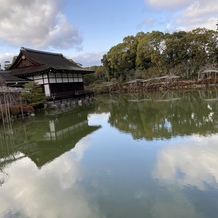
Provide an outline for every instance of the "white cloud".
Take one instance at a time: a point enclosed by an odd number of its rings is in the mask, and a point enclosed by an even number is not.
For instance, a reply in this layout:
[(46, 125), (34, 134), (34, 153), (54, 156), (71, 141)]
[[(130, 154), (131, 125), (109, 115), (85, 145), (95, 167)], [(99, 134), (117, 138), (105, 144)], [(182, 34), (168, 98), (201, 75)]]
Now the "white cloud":
[[(196, 1), (182, 0), (177, 1), (165, 0), (145, 0), (145, 4), (146, 3), (152, 6), (156, 9), (162, 10), (160, 13), (167, 16), (165, 24), (167, 30), (172, 26), (171, 31), (182, 30), (188, 31), (199, 27), (202, 28), (212, 29), (214, 30), (216, 29), (217, 17), (218, 6), (216, 0), (207, 0), (209, 1), (201, 0)], [(160, 23), (163, 19), (163, 17), (160, 17)]]
[(169, 0), (144, 0), (147, 2), (151, 5), (158, 8), (167, 8), (180, 7), (185, 5), (191, 1), (187, 0), (179, 0), (175, 1)]
[(0, 37), (5, 43), (14, 45), (23, 46), (28, 46), (38, 48), (49, 48), (49, 47), (61, 49), (72, 48), (78, 48), (82, 42), (82, 38), (78, 29), (67, 21), (66, 17), (60, 11), (63, 5), (63, 1), (53, 0), (19, 0), (21, 1), (13, 0), (2, 0), (0, 10)]
[(101, 59), (104, 57), (102, 56), (108, 52), (89, 52), (91, 53), (77, 54), (76, 54), (71, 57), (68, 58), (72, 58), (75, 62), (82, 64), (83, 67), (97, 66), (102, 65), (101, 63)]
[(181, 13), (177, 20), (178, 24), (186, 30), (191, 30), (200, 27), (204, 27), (208, 29), (216, 29), (217, 17), (218, 5), (216, 4), (218, 3), (213, 0), (208, 0), (210, 1), (200, 1), (192, 3)]
[(200, 190), (206, 190), (209, 185), (215, 188), (218, 188), (218, 164), (217, 160), (218, 152), (217, 141), (218, 139), (217, 134), (209, 137), (199, 137), (195, 136), (191, 138), (188, 142), (186, 141), (177, 146), (170, 146), (166, 148), (159, 153), (158, 158), (153, 174), (155, 178), (162, 182), (179, 185), (181, 187), (192, 186), (197, 188)]
[(15, 54), (10, 53), (6, 53), (4, 54), (0, 54), (0, 66), (1, 64), (0, 70), (3, 69), (4, 69), (4, 62), (6, 61), (10, 61), (11, 62), (13, 58), (15, 55)]
[(70, 25), (67, 21), (65, 16), (61, 14), (58, 14), (57, 17), (57, 23), (51, 31), (49, 32), (48, 41), (47, 43), (52, 46), (61, 49), (66, 49), (70, 46), (72, 46), (80, 50), (80, 45), (82, 41), (82, 39), (78, 30), (75, 26)]

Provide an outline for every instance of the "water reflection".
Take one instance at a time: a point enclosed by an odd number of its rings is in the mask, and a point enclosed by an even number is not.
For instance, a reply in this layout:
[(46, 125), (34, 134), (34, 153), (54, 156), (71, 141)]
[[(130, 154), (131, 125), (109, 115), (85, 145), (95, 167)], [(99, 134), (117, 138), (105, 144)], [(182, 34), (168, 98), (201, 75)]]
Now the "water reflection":
[[(145, 217), (188, 217), (192, 218), (213, 217), (217, 216), (218, 183), (217, 158), (218, 125), (217, 108), (218, 103), (216, 90), (207, 90), (207, 91), (152, 93), (147, 93), (144, 95), (120, 96), (113, 97), (107, 101), (99, 99), (99, 105), (98, 110), (102, 112), (110, 112), (109, 122), (111, 126), (115, 127), (121, 132), (132, 136), (135, 142), (131, 144), (136, 148), (130, 152), (138, 149), (137, 143), (143, 144), (144, 150), (144, 156), (147, 160), (143, 162), (140, 156), (142, 151), (138, 153), (134, 161), (140, 161), (144, 163), (144, 189), (138, 190), (135, 195), (145, 209), (141, 214), (148, 215)], [(135, 175), (131, 171), (131, 176), (137, 180)], [(137, 168), (138, 172), (142, 166), (138, 166)], [(155, 156), (154, 155), (150, 150), (154, 150)], [(141, 186), (137, 183), (138, 188)], [(149, 185), (149, 178), (151, 180)]]
[[(90, 111), (90, 107), (80, 108), (80, 113), (71, 112), (52, 116), (45, 116), (43, 115), (39, 116), (35, 119), (25, 121), (25, 123), (16, 122), (13, 127), (9, 124), (11, 126), (2, 127), (3, 129), (0, 135), (1, 142), (0, 144), (2, 163), (5, 161), (8, 162), (10, 159), (10, 162), (16, 161), (17, 157), (16, 153), (23, 153), (22, 157), (27, 157), (31, 159), (38, 167), (41, 167), (47, 163), (51, 162), (57, 157), (66, 152), (72, 149), (78, 141), (87, 135), (100, 128), (100, 126), (89, 126), (87, 116)], [(19, 154), (19, 159), (21, 158)]]
[(177, 92), (147, 93), (143, 95), (119, 96), (98, 96), (95, 107), (84, 107), (75, 112), (49, 116), (43, 114), (32, 119), (27, 120), (19, 125), (15, 123), (1, 131), (0, 156), (0, 174), (1, 178), (0, 197), (0, 217), (40, 217), (44, 218), (55, 217), (97, 217), (129, 218), (136, 217), (163, 218), (185, 217), (190, 218), (216, 218), (218, 211), (217, 201), (218, 197), (218, 165), (216, 159), (218, 152), (216, 144), (218, 139), (217, 126), (217, 107), (216, 92), (211, 90), (207, 92)]
[(194, 187), (200, 190), (207, 190), (210, 188), (218, 189), (218, 161), (217, 163), (218, 149), (217, 144), (218, 138), (218, 134), (210, 136), (210, 138), (197, 136), (193, 136), (187, 141), (180, 141), (176, 146), (172, 145), (168, 146), (159, 152), (156, 165), (153, 174), (155, 178), (162, 182), (173, 184), (176, 184), (182, 188), (189, 187)]
[(17, 164), (13, 163), (10, 167), (10, 173), (12, 177), (5, 186), (7, 189), (2, 188), (1, 192), (0, 205), (1, 203), (0, 214), (4, 217), (44, 217), (48, 218), (61, 217), (72, 217), (100, 217), (97, 205), (94, 204), (92, 198), (78, 182), (83, 178), (82, 170), (79, 162), (73, 159), (69, 153), (63, 157), (65, 158), (60, 157), (51, 164), (44, 167), (38, 172), (37, 168), (33, 164), (28, 158), (25, 158)]
[[(39, 116), (33, 120), (28, 120), (24, 123), (17, 122), (10, 126), (4, 126), (0, 136), (1, 141), (0, 148), (0, 169), (1, 181), (0, 216), (7, 217), (63, 217), (79, 217), (100, 217), (98, 207), (93, 202), (92, 196), (90, 196), (78, 182), (82, 180), (83, 176), (83, 170), (80, 164), (81, 156), (89, 143), (85, 137), (100, 128), (100, 126), (89, 126), (87, 118), (88, 114), (94, 107), (84, 107), (77, 111), (61, 114), (54, 117), (46, 116), (42, 115), (43, 119)], [(76, 148), (72, 150), (71, 149), (77, 144)]]
[[(200, 217), (198, 218), (207, 217), (217, 217), (218, 181), (218, 164), (217, 160), (218, 150), (217, 146), (218, 134), (213, 134), (215, 135), (205, 136), (194, 135), (184, 139), (178, 138), (169, 143), (157, 151), (157, 155), (156, 162), (151, 173), (155, 183), (158, 185), (164, 194), (165, 198), (157, 201), (153, 209), (158, 215), (158, 217)], [(159, 193), (157, 197), (161, 197)]]
[(110, 116), (109, 123), (118, 129), (123, 132), (130, 133), (134, 139), (144, 139), (148, 140), (161, 139), (169, 139), (173, 137), (190, 135), (195, 134), (205, 135), (215, 133), (217, 132), (218, 122), (218, 112), (217, 114), (218, 104), (216, 100), (213, 100), (218, 96), (216, 90), (210, 90), (204, 92), (200, 91), (186, 92), (175, 92), (169, 91), (161, 93), (147, 93), (143, 95), (135, 95), (123, 97), (117, 96), (106, 102), (105, 99), (99, 99), (99, 110), (103, 112), (110, 112)]

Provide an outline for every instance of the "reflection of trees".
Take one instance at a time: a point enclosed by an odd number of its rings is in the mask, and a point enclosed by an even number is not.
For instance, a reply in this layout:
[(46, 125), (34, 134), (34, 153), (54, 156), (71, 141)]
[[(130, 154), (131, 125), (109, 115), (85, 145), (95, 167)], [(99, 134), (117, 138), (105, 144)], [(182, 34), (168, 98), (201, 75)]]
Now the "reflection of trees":
[(117, 101), (112, 101), (105, 103), (101, 102), (99, 108), (103, 110), (108, 109), (110, 113), (109, 123), (121, 131), (129, 133), (136, 139), (140, 139), (144, 138), (148, 140), (151, 140), (155, 138), (162, 139), (167, 139), (179, 135), (181, 136), (195, 134), (199, 134), (203, 135), (217, 132), (218, 119), (217, 108), (217, 101), (208, 101), (208, 95), (211, 99), (216, 98), (216, 92), (212, 91), (198, 92), (199, 91), (189, 92), (178, 92), (172, 93), (170, 90), (167, 95), (160, 93), (150, 95), (150, 99), (144, 96), (137, 96), (133, 99), (126, 97), (117, 99)]

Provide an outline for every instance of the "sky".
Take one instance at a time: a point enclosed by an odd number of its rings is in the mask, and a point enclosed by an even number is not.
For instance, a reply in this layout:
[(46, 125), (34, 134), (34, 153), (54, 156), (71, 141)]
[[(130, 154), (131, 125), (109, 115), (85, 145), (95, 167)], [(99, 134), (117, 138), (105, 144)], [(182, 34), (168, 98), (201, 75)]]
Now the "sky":
[(182, 30), (189, 31), (199, 27), (216, 30), (218, 17), (218, 7), (217, 0), (200, 0), (196, 1), (184, 0), (176, 0), (178, 1), (167, 0), (94, 0), (1, 0), (0, 15), (0, 61), (2, 68), (6, 60), (11, 61), (14, 56), (19, 54), (20, 48), (23, 47), (50, 52), (58, 53), (62, 53), (65, 57), (70, 58), (84, 67), (89, 67), (95, 65), (101, 65), (101, 59), (112, 47), (122, 42), (123, 38), (131, 35), (135, 36), (139, 32), (150, 32), (154, 31), (171, 32)]

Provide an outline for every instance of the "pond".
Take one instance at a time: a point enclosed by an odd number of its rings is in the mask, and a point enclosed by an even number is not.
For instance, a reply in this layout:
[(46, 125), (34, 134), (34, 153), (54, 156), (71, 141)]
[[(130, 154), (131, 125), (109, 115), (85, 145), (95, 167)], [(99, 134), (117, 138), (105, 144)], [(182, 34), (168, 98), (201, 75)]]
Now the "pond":
[(165, 92), (106, 96), (96, 96), (96, 102), (77, 107), (40, 113), (33, 117), (27, 118), (23, 121), (16, 121), (1, 126), (0, 135), (0, 217), (5, 218), (117, 218), (123, 217), (128, 218), (217, 218), (218, 210), (218, 94), (217, 90), (193, 91), (169, 91)]

